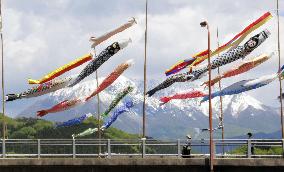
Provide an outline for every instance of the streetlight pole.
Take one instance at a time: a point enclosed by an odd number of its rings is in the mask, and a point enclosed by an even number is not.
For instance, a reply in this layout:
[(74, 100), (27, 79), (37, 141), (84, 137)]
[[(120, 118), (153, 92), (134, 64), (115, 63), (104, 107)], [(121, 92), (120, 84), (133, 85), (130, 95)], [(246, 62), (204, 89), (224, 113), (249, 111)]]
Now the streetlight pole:
[(209, 25), (207, 21), (205, 21), (200, 23), (201, 27), (206, 27), (208, 32), (208, 65), (209, 79), (209, 83), (208, 87), (209, 91), (209, 123), (210, 141), (210, 171), (212, 172), (214, 171), (213, 167), (214, 161), (213, 163), (214, 157), (213, 139), (212, 118), (212, 112), (211, 95), (211, 68), (210, 51), (210, 34)]

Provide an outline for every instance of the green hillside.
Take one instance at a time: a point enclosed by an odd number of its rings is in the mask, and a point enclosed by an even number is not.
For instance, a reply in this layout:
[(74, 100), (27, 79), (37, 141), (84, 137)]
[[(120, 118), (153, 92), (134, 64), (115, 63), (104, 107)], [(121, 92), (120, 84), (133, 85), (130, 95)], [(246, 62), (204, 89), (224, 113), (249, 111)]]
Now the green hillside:
[[(98, 126), (98, 121), (92, 117), (86, 120), (82, 124), (69, 127), (54, 128), (54, 123), (42, 119), (32, 118), (18, 118), (14, 119), (14, 118), (5, 117), (5, 122), (6, 120), (8, 132), (6, 134), (9, 139), (42, 139), (67, 138), (72, 138), (71, 135), (75, 133), (79, 133), (89, 128), (94, 128)], [(102, 138), (109, 139), (135, 139), (140, 137), (136, 134), (129, 134), (118, 129), (110, 127), (102, 133)], [(80, 138), (94, 138), (98, 137), (94, 134)], [(2, 121), (3, 117), (1, 114), (0, 121), (1, 121), (0, 125), (1, 131), (2, 131)], [(2, 132), (0, 136), (2, 137)]]

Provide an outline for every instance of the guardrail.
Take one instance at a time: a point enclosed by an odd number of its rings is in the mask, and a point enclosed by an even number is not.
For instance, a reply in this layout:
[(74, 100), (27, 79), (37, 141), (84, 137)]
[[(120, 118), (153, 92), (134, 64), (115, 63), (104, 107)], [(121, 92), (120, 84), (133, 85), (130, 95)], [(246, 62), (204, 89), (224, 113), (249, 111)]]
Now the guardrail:
[[(121, 157), (126, 158), (140, 157), (144, 158), (151, 157), (167, 157), (190, 158), (197, 158), (209, 156), (209, 140), (193, 140), (189, 141), (180, 139), (176, 140), (154, 140), (138, 139), (134, 140), (124, 139), (118, 139), (114, 140), (106, 139), (40, 139), (1, 139), (1, 150), (1, 158), (40, 158), (63, 157), (67, 158), (88, 157), (94, 157), (117, 158)], [(270, 158), (283, 157), (284, 149), (284, 140), (268, 139), (223, 139), (225, 140), (215, 139), (214, 141), (215, 153), (215, 157), (222, 158), (228, 158), (232, 157), (239, 158), (252, 158), (263, 157)], [(191, 151), (189, 155), (182, 154), (184, 147), (188, 145)], [(268, 151), (259, 153), (257, 150), (266, 150)], [(244, 150), (239, 152), (244, 152), (242, 153), (235, 153), (237, 150)]]

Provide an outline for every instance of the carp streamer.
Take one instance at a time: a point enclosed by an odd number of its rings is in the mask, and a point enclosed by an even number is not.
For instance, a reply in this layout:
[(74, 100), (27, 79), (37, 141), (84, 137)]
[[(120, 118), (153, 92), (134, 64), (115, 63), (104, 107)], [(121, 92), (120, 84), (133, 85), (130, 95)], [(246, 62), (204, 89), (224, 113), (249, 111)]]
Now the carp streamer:
[(113, 83), (121, 74), (133, 64), (133, 60), (129, 60), (124, 63), (123, 63), (116, 67), (116, 68), (112, 73), (108, 75), (98, 87), (91, 95), (86, 98), (86, 101), (88, 101), (88, 100), (96, 95), (105, 89)]
[(87, 136), (85, 135), (90, 135), (98, 131), (98, 128), (95, 128), (91, 129), (93, 128), (88, 128), (88, 129), (81, 133), (77, 134), (73, 134), (72, 136), (73, 138)]
[(26, 91), (19, 94), (7, 94), (5, 97), (5, 101), (11, 101), (24, 98), (28, 98), (35, 97), (50, 93), (56, 91), (65, 87), (76, 77), (65, 77), (67, 78), (59, 79), (61, 78), (56, 78), (52, 80), (47, 82), (31, 88)]
[(67, 100), (63, 101), (49, 109), (45, 110), (42, 110), (37, 112), (37, 116), (42, 117), (49, 113), (54, 113), (70, 109), (78, 105), (83, 103), (84, 101), (80, 99), (75, 99), (71, 100)]
[(51, 80), (63, 74), (68, 71), (81, 65), (86, 62), (91, 60), (92, 59), (92, 55), (90, 54), (88, 54), (75, 60), (63, 66), (62, 66), (46, 75), (41, 79), (39, 80), (28, 79), (28, 83), (31, 84), (41, 84)]
[(163, 102), (159, 105), (163, 105), (165, 104), (171, 100), (176, 99), (187, 99), (192, 98), (203, 97), (207, 95), (207, 94), (204, 93), (200, 91), (196, 90), (192, 90), (192, 91), (185, 93), (178, 93), (172, 96), (164, 97), (160, 98), (160, 101)]
[[(244, 58), (254, 50), (267, 39), (270, 34), (269, 30), (265, 30), (252, 37), (242, 46), (238, 46), (224, 53), (219, 57), (214, 60), (211, 64), (211, 69), (215, 69), (219, 67), (235, 61), (241, 58)], [(168, 78), (162, 83), (153, 89), (147, 92), (147, 95), (150, 97), (158, 91), (166, 88), (170, 86), (174, 83), (176, 82), (180, 82), (193, 81), (198, 79), (205, 75), (208, 70), (208, 66), (206, 66), (202, 68), (197, 70), (193, 70), (192, 72), (188, 72), (174, 75)]]
[[(131, 101), (126, 102), (123, 106), (122, 106), (116, 109), (111, 117), (101, 126), (100, 130), (102, 130), (102, 131), (110, 127), (111, 125), (112, 124), (117, 120), (118, 116), (126, 112), (130, 111), (130, 108), (134, 106), (133, 102)], [(88, 129), (84, 131), (81, 133), (77, 134), (73, 134), (72, 136), (73, 138), (85, 136), (90, 135), (98, 131), (100, 129), (96, 128), (88, 128)]]
[(107, 122), (105, 122), (101, 128), (101, 130), (103, 130), (109, 128), (110, 125), (114, 122), (115, 122), (119, 115), (120, 115), (125, 112), (127, 112), (131, 109), (130, 108), (134, 106), (133, 102), (131, 101), (127, 101), (129, 102), (126, 102), (123, 106), (119, 107), (114, 111), (113, 115), (109, 118)]
[(92, 37), (91, 36), (90, 41), (93, 42), (92, 46), (90, 47), (94, 48), (101, 43), (118, 33), (119, 33), (129, 28), (135, 24), (137, 23), (135, 19), (136, 18), (133, 18), (126, 23), (115, 29), (114, 30), (107, 33), (97, 38), (96, 37)]
[(120, 65), (103, 81), (96, 90), (96, 91), (91, 94), (90, 96), (82, 98), (82, 99), (77, 98), (70, 100), (66, 100), (62, 102), (59, 103), (51, 108), (46, 110), (42, 110), (37, 112), (37, 116), (39, 116), (41, 117), (49, 113), (53, 113), (62, 111), (73, 108), (74, 107), (80, 104), (82, 104), (84, 103), (97, 94), (102, 91), (109, 86), (133, 63), (132, 60), (128, 60), (128, 61)]
[(93, 115), (89, 113), (89, 114), (84, 115), (80, 117), (69, 120), (61, 123), (57, 123), (56, 126), (57, 127), (69, 127), (71, 126), (80, 124), (87, 119), (93, 116)]
[[(248, 26), (241, 32), (236, 35), (229, 41), (225, 44), (218, 48), (212, 52), (211, 51), (211, 56), (217, 55), (218, 54), (226, 50), (231, 47), (232, 48), (236, 47), (237, 46), (244, 40), (246, 36), (264, 24), (269, 20), (273, 17), (272, 16), (270, 12), (266, 12), (266, 13), (252, 23)], [(195, 66), (199, 64), (205, 60), (208, 56), (208, 50), (206, 50), (199, 53), (188, 59), (184, 60), (181, 61), (174, 65), (164, 73), (167, 75), (167, 76), (178, 72), (190, 65), (193, 66)], [(191, 67), (190, 70), (192, 69)]]
[[(283, 75), (284, 71), (284, 66), (282, 66), (281, 71), (275, 74), (263, 76), (259, 78), (255, 79), (245, 80), (240, 81), (229, 86), (225, 88), (220, 91), (214, 92), (216, 93), (211, 94), (212, 99), (218, 96), (232, 95), (237, 94), (258, 88), (269, 84), (281, 75)], [(207, 94), (201, 101), (201, 103), (206, 101), (210, 98), (209, 97)]]
[(133, 87), (129, 86), (125, 88), (122, 92), (118, 93), (114, 99), (109, 106), (102, 115), (102, 117), (106, 117), (110, 112), (111, 110), (115, 108), (120, 101), (121, 100), (128, 94), (133, 91)]
[(94, 72), (105, 62), (111, 57), (119, 51), (126, 47), (131, 41), (131, 39), (129, 39), (129, 40), (121, 42), (115, 42), (111, 45), (109, 46), (98, 55), (97, 58), (93, 59), (81, 72), (77, 77), (72, 83), (67, 86), (70, 87), (71, 87), (75, 85), (85, 78), (90, 75)]
[[(246, 72), (256, 67), (262, 63), (268, 60), (273, 55), (268, 55), (264, 54), (260, 56), (248, 61), (246, 61), (242, 64), (238, 66), (227, 71), (211, 80), (211, 86), (212, 86), (221, 80), (221, 79), (230, 77), (238, 75)], [(209, 81), (207, 81), (202, 84), (202, 85), (206, 85), (207, 88), (209, 84)]]

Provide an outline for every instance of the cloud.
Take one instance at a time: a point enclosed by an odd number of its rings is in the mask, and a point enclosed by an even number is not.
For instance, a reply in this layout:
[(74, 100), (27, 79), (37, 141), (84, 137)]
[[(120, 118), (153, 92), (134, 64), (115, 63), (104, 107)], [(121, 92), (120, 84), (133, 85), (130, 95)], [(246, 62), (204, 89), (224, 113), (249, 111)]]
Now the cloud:
[[(5, 73), (6, 93), (20, 92), (28, 88), (27, 78), (38, 78), (60, 66), (90, 51), (90, 45), (88, 41), (90, 36), (98, 36), (124, 23), (132, 16), (137, 18), (138, 24), (126, 31), (115, 36), (98, 47), (96, 52), (99, 52), (114, 41), (132, 37), (133, 43), (113, 57), (98, 70), (100, 76), (105, 76), (119, 64), (131, 58), (135, 59), (135, 66), (124, 73), (131, 78), (143, 78), (144, 39), (145, 19), (145, 0), (119, 0), (108, 0), (108, 2), (97, 0), (76, 1), (72, 0), (52, 0), (48, 1), (40, 0), (19, 1), (15, 0), (4, 1), (3, 10), (3, 23), (5, 47), (4, 51), (5, 57)], [(207, 44), (206, 30), (200, 27), (199, 23), (204, 20), (209, 21), (212, 37), (211, 41), (212, 47), (217, 47), (216, 30), (218, 26), (220, 33), (219, 43), (224, 43), (250, 23), (267, 11), (271, 11), (275, 16), (275, 5), (269, 0), (261, 0), (257, 2), (244, 0), (234, 1), (221, 0), (217, 1), (213, 0), (196, 1), (182, 0), (149, 0), (148, 35), (147, 54), (148, 58), (147, 75), (149, 79), (154, 78), (165, 80), (164, 71), (179, 60), (184, 59), (206, 48)], [(278, 66), (278, 60), (276, 56), (270, 61), (247, 73), (231, 79), (224, 80), (224, 85), (229, 85), (237, 80), (253, 78), (268, 74), (274, 73)], [(250, 35), (251, 37), (265, 28), (269, 29), (272, 33), (271, 37), (247, 58), (253, 57), (264, 52), (276, 51), (277, 45), (276, 16), (271, 21)], [(269, 105), (277, 105), (277, 91), (270, 91), (279, 89), (276, 81), (270, 85), (251, 92), (251, 94)], [(280, 16), (281, 34), (284, 34), (283, 16)], [(223, 71), (239, 63), (237, 62), (220, 69)], [(69, 73), (74, 74), (80, 72), (81, 67)], [(9, 105), (10, 112), (15, 111), (15, 106)], [(258, 94), (264, 92), (268, 94)]]

